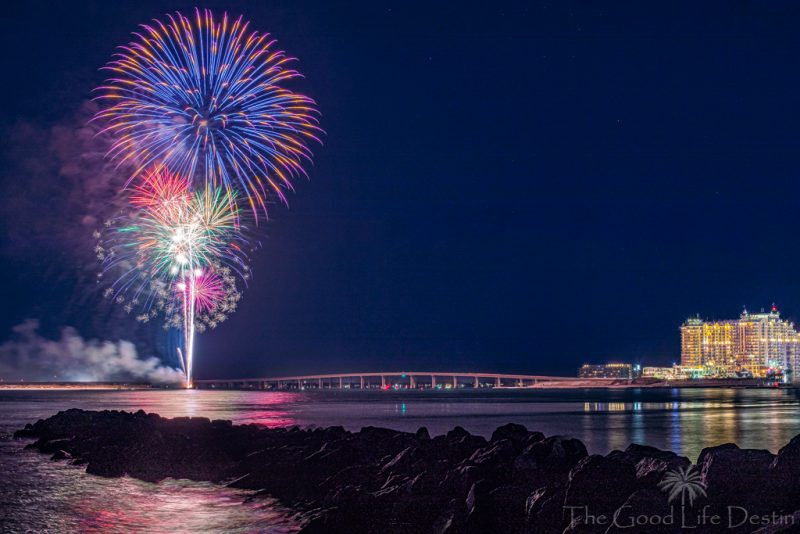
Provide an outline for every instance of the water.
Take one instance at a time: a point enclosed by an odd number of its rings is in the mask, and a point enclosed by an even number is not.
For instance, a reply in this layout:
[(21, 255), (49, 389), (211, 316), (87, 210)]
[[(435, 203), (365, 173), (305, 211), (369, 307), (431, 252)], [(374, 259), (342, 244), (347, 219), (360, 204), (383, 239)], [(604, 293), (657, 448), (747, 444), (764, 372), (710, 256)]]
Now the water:
[(342, 425), (354, 431), (371, 424), (411, 431), (426, 425), (432, 434), (442, 433), (457, 425), (488, 437), (497, 426), (513, 421), (549, 435), (562, 434), (580, 438), (591, 452), (606, 453), (634, 442), (674, 450), (694, 460), (703, 447), (732, 441), (747, 448), (766, 448), (775, 452), (800, 431), (800, 394), (793, 390), (693, 389), (624, 389), (616, 390), (512, 390), (388, 392), (380, 391), (270, 392), (194, 391), (0, 391), (0, 532), (264, 532), (281, 533), (298, 531), (299, 521), (289, 511), (270, 501), (245, 502), (249, 493), (197, 482), (169, 480), (154, 484), (128, 479), (105, 479), (84, 474), (83, 468), (49, 460), (47, 456), (22, 449), (24, 443), (10, 439), (14, 430), (65, 408), (143, 410), (169, 417), (186, 415), (230, 419), (238, 423), (255, 423), (270, 427), (296, 425)]

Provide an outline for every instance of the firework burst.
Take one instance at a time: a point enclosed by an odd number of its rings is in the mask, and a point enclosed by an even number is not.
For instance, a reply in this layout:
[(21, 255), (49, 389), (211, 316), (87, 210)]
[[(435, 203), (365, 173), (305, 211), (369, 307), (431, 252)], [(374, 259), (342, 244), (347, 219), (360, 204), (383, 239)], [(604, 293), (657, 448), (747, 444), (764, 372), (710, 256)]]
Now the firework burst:
[(107, 156), (125, 170), (128, 208), (96, 233), (96, 253), (104, 268), (99, 278), (112, 280), (104, 294), (145, 323), (163, 314), (165, 327), (182, 329), (185, 341), (179, 354), (191, 386), (194, 334), (218, 326), (238, 307), (242, 287), (250, 277), (245, 250), (250, 249), (242, 225), (242, 208), (247, 205), (256, 222), (275, 198), (286, 204), (285, 194), (295, 179), (306, 174), (303, 165), (312, 161), (310, 145), (321, 140), (315, 101), (287, 87), (301, 74), (292, 68), (293, 59), (276, 47), (274, 38), (251, 30), (243, 19), (215, 18), (211, 11), (195, 9), (192, 17), (176, 13), (146, 25), (104, 67), (111, 77), (96, 91), (100, 109), (93, 118), (102, 127), (99, 133), (112, 139)]
[(308, 142), (319, 141), (318, 113), (313, 99), (286, 89), (286, 84), (302, 75), (290, 67), (294, 60), (276, 47), (270, 35), (250, 31), (242, 16), (231, 21), (226, 14), (217, 20), (210, 11), (196, 10), (192, 18), (177, 13), (143, 26), (132, 42), (122, 48), (105, 68), (113, 75), (99, 90), (98, 99), (106, 106), (94, 117), (108, 123), (104, 130), (116, 136), (108, 155), (120, 163), (133, 163), (135, 177), (149, 168), (165, 166), (196, 185), (240, 190), (254, 212), (259, 208), (264, 212), (273, 194), (285, 202), (284, 191), (292, 188), (292, 179), (305, 174), (302, 163), (312, 160)]
[[(195, 279), (195, 290), (194, 297), (196, 310), (200, 312), (214, 308), (217, 304), (224, 296), (224, 290), (221, 278), (215, 272), (198, 270)], [(187, 285), (183, 282), (179, 282), (176, 286), (176, 290), (184, 293), (187, 289)]]
[[(200, 334), (208, 329), (213, 329), (225, 321), (236, 309), (241, 298), (241, 292), (239, 288), (239, 279), (246, 281), (250, 274), (245, 271), (242, 277), (235, 276), (229, 268), (218, 265), (198, 276), (195, 287), (195, 331)], [(182, 329), (182, 310), (180, 306), (169, 306), (165, 307), (167, 320), (166, 325)], [(185, 291), (186, 283), (177, 283), (176, 288), (178, 292)]]
[(191, 384), (194, 333), (200, 316), (203, 330), (224, 320), (234, 309), (240, 297), (236, 278), (245, 281), (250, 277), (243, 250), (246, 244), (242, 231), (235, 193), (207, 187), (200, 192), (190, 193), (183, 178), (162, 169), (147, 174), (142, 181), (131, 188), (131, 210), (116, 220), (107, 223), (105, 232), (95, 232), (98, 243), (95, 250), (105, 272), (114, 280), (105, 294), (123, 306), (127, 312), (140, 311), (136, 318), (147, 323), (163, 311), (166, 327), (174, 326), (183, 330), (185, 339), (182, 360), (187, 376), (187, 383)]

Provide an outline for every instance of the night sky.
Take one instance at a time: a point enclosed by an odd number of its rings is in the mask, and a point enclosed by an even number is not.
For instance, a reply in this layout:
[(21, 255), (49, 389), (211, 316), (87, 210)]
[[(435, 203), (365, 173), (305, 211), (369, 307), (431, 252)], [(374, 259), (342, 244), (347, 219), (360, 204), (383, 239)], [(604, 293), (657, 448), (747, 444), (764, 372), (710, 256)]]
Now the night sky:
[[(291, 87), (317, 99), (326, 136), (307, 181), (300, 181), (288, 207), (275, 206), (269, 223), (260, 227), (261, 249), (254, 255), (254, 278), (237, 313), (219, 329), (202, 335), (197, 342), (197, 378), (309, 372), (426, 369), (574, 374), (580, 363), (619, 360), (668, 365), (679, 358), (679, 324), (689, 315), (724, 318), (775, 304), (790, 318), (800, 317), (798, 223), (800, 120), (800, 5), (794, 2), (665, 2), (657, 9), (649, 2), (452, 2), (210, 2), (201, 6), (249, 18), (253, 28), (271, 32), (307, 77)], [(130, 318), (113, 316), (78, 262), (77, 246), (60, 234), (80, 226), (79, 215), (63, 205), (59, 185), (32, 179), (31, 164), (40, 176), (53, 156), (41, 141), (55, 125), (80, 127), (79, 111), (105, 76), (97, 70), (143, 21), (195, 4), (181, 2), (20, 2), (4, 8), (1, 134), (3, 143), (0, 197), (3, 304), (0, 310), (0, 340), (26, 318), (40, 318), (47, 336), (70, 324), (87, 337), (138, 339), (140, 354), (161, 353), (159, 340)]]

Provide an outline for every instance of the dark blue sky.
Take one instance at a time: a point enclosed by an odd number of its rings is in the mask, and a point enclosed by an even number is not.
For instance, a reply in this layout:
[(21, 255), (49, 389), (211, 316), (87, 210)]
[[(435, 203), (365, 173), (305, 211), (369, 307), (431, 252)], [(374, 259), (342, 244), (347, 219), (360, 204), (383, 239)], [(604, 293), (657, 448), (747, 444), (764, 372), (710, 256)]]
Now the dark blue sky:
[[(271, 32), (307, 76), (296, 88), (317, 99), (327, 134), (308, 182), (299, 183), (289, 209), (275, 208), (254, 261), (255, 277), (239, 311), (221, 328), (198, 339), (197, 375), (209, 377), (295, 372), (398, 369), (467, 369), (572, 374), (581, 362), (619, 359), (666, 365), (679, 357), (678, 326), (687, 315), (734, 316), (745, 303), (754, 310), (775, 301), (788, 317), (800, 316), (797, 232), (800, 52), (800, 5), (793, 2), (664, 2), (658, 7), (649, 2), (511, 2), (441, 3), (323, 2), (212, 2), (202, 5), (249, 17), (254, 28)], [(97, 70), (143, 21), (195, 5), (185, 2), (27, 3), (10, 8), (3, 36), (2, 130), (4, 143), (2, 276), (5, 282), (0, 339), (26, 317), (41, 317), (47, 330), (71, 323), (90, 336), (124, 337), (138, 325), (97, 326), (105, 304), (75, 298), (89, 290), (66, 251), (59, 251), (59, 231), (76, 224), (68, 213), (37, 222), (14, 215), (22, 204), (44, 214), (62, 200), (46, 187), (28, 187), (19, 161), (37, 153), (35, 142), (17, 140), (21, 127), (44, 129), (70, 121), (103, 77)], [(20, 244), (20, 225), (36, 227), (25, 247)]]

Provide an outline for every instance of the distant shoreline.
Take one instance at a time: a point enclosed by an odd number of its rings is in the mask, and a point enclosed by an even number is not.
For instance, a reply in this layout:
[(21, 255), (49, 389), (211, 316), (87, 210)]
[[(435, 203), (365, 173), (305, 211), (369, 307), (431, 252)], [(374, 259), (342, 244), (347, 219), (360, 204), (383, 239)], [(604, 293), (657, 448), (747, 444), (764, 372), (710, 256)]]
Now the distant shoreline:
[(9, 391), (18, 390), (141, 390), (158, 389), (158, 387), (150, 384), (132, 384), (75, 382), (73, 383), (0, 383), (0, 391), (5, 390)]
[[(740, 389), (744, 388), (751, 389), (790, 389), (798, 386), (792, 384), (784, 384), (762, 379), (712, 379), (678, 380), (669, 381), (663, 380), (645, 382), (636, 380), (629, 381), (621, 380), (614, 382), (603, 384), (576, 379), (575, 381), (549, 382), (537, 383), (532, 389), (616, 389), (645, 388), (651, 389), (660, 388), (696, 389), (701, 388)], [(530, 389), (532, 388), (501, 387), (504, 389)]]

